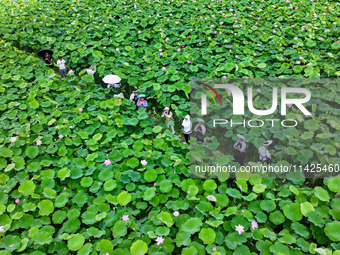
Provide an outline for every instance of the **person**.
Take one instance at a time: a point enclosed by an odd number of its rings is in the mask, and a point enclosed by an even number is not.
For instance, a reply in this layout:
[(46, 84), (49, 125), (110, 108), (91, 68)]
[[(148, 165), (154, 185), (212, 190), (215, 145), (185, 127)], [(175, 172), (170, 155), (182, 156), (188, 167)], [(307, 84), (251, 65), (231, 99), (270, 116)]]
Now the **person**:
[(138, 98), (138, 94), (139, 90), (134, 90), (132, 94), (130, 96), (130, 100), (134, 102), (134, 104), (137, 104)]
[(197, 119), (198, 123), (195, 128), (194, 130), (197, 134), (197, 142), (199, 143), (203, 143), (204, 141), (206, 130), (205, 126), (203, 125), (204, 121), (203, 119), (199, 118)]
[(120, 84), (109, 84), (108, 83), (107, 88), (120, 88)]
[(145, 95), (143, 94), (138, 96), (139, 98), (137, 102), (137, 108), (138, 110), (142, 108), (145, 108), (146, 109), (148, 105), (147, 106), (147, 101), (145, 99)]
[(237, 162), (242, 166), (244, 165), (245, 153), (246, 145), (244, 136), (237, 134), (238, 140), (234, 145), (233, 147), (236, 151), (235, 152), (234, 157), (236, 161)]
[(182, 123), (183, 130), (185, 141), (185, 145), (190, 140), (190, 136), (192, 129), (192, 124), (190, 120), (190, 116), (188, 115), (187, 114), (184, 118), (183, 122)]
[(67, 68), (65, 64), (66, 63), (64, 59), (63, 60), (62, 56), (60, 56), (58, 61), (57, 62), (58, 68), (59, 66), (59, 71), (62, 79), (64, 76), (66, 79), (67, 73)]
[(165, 123), (167, 127), (171, 129), (173, 135), (174, 133), (175, 135), (174, 124), (174, 120), (172, 116), (172, 112), (169, 109), (169, 107), (165, 107), (163, 112), (161, 116), (161, 117), (165, 117)]
[(271, 155), (268, 150), (268, 147), (272, 144), (272, 140), (267, 140), (269, 141), (264, 142), (263, 146), (260, 147), (258, 151), (259, 153), (259, 158), (261, 163), (265, 163), (269, 164), (271, 161)]
[(44, 58), (43, 58), (46, 64), (47, 64), (51, 67), (53, 67), (53, 59), (51, 55), (46, 51), (45, 54)]
[(74, 75), (74, 71), (71, 67), (67, 68), (69, 69), (69, 71), (67, 75), (70, 77)]
[(87, 74), (90, 75), (94, 75), (94, 74), (96, 71), (96, 67), (94, 64), (93, 68), (90, 64), (87, 66)]

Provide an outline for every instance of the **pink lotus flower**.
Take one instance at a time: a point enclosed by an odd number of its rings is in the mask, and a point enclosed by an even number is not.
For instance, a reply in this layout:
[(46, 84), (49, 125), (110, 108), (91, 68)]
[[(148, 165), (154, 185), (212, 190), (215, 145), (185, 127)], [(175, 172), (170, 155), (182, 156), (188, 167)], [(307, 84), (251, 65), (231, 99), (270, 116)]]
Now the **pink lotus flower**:
[(128, 221), (129, 219), (129, 215), (123, 215), (122, 220), (124, 221)]
[(235, 55), (235, 58), (238, 58), (238, 55)]
[(243, 226), (239, 224), (240, 225), (237, 225), (235, 229), (238, 233), (240, 236), (244, 231), (244, 227)]
[(17, 137), (11, 137), (10, 140), (11, 143), (15, 143), (13, 142), (17, 141)]
[(163, 53), (161, 51), (160, 56), (163, 56)]
[(168, 49), (168, 47), (165, 48)]
[(82, 112), (83, 110), (83, 108), (78, 108), (79, 112)]
[(147, 164), (147, 161), (145, 160), (141, 160), (141, 164), (144, 166), (148, 165)]
[(18, 199), (16, 199), (15, 202), (17, 204), (21, 201)]
[(0, 233), (2, 233), (6, 230), (4, 230), (4, 226), (0, 226)]
[(37, 140), (36, 143), (36, 145), (40, 146), (42, 143), (42, 141), (41, 140)]
[(296, 61), (296, 64), (299, 64), (297, 65), (301, 64), (301, 61)]
[(59, 34), (61, 34), (61, 31), (59, 31)]
[(61, 139), (65, 136), (62, 135), (57, 136)]
[(158, 246), (159, 245), (163, 243), (165, 239), (161, 237), (158, 236), (156, 240)]
[(221, 78), (226, 80), (227, 78), (228, 77), (224, 76)]
[(159, 49), (159, 52), (162, 52), (162, 49)]
[(252, 221), (251, 223), (251, 227), (254, 231), (255, 228), (258, 228), (258, 225), (256, 221)]
[(107, 166), (111, 164), (111, 161), (108, 159), (107, 158), (104, 162), (105, 165)]
[(213, 247), (213, 251), (216, 251), (218, 249), (215, 247)]
[(191, 61), (187, 61), (188, 64), (191, 64)]
[(303, 27), (302, 26), (301, 31), (304, 31), (306, 29)]
[(179, 216), (179, 212), (178, 211), (174, 211), (173, 215), (176, 217)]
[(319, 102), (319, 100), (316, 100), (316, 102)]
[(166, 67), (162, 67), (162, 70), (165, 71), (166, 71)]
[(176, 50), (179, 52), (182, 50), (179, 48)]
[(297, 40), (298, 38), (299, 37), (294, 37), (294, 40)]
[(182, 45), (180, 46), (183, 48), (186, 46)]
[(155, 182), (154, 185), (155, 186), (158, 184)]
[(207, 197), (209, 201), (213, 200), (213, 197), (211, 196), (209, 196)]

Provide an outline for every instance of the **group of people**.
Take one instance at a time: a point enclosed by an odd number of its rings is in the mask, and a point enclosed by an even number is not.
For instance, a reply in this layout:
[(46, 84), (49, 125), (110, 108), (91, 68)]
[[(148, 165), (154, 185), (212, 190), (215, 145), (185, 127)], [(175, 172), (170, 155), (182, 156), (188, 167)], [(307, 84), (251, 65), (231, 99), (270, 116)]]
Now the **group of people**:
[[(130, 100), (133, 101), (136, 106), (137, 109), (145, 108), (146, 109), (148, 105), (144, 94), (138, 95), (139, 90), (134, 90), (132, 94), (130, 96)], [(175, 134), (175, 128), (174, 130), (175, 121), (174, 123), (173, 113), (171, 112), (169, 107), (165, 107), (161, 116), (163, 118), (165, 118), (165, 123), (167, 127), (167, 128), (171, 129), (172, 134)], [(185, 140), (184, 144), (185, 143), (188, 143), (190, 139), (190, 135), (192, 131), (192, 123), (189, 115), (186, 115), (183, 120), (182, 124), (182, 128)], [(199, 118), (197, 119), (198, 123), (194, 129), (194, 132), (196, 132), (197, 142), (200, 143), (204, 143), (205, 136), (206, 130), (205, 126), (203, 125), (204, 121), (203, 119)]]
[[(246, 153), (246, 142), (245, 137), (237, 133), (238, 141), (234, 144), (233, 148), (236, 150), (234, 156), (235, 159), (241, 166), (244, 165), (244, 161)], [(268, 149), (271, 144), (272, 144), (272, 140), (269, 140), (264, 142), (262, 146), (258, 149), (259, 157), (260, 162), (270, 164), (271, 162), (271, 154), (270, 154)]]
[[(130, 100), (133, 101), (136, 106), (136, 109), (140, 109), (143, 108), (147, 109), (148, 104), (145, 98), (146, 96), (143, 94), (138, 95), (139, 90), (134, 90), (130, 97)], [(57, 62), (58, 67), (61, 78), (74, 75), (74, 72), (71, 67), (67, 68), (65, 60), (60, 56)], [(204, 120), (200, 118), (197, 118), (198, 123), (194, 129), (194, 132), (196, 132), (197, 142), (199, 143), (203, 143), (205, 138), (206, 129), (203, 124)], [(190, 139), (190, 135), (192, 131), (192, 124), (189, 115), (186, 115), (182, 123), (183, 132), (185, 140), (184, 143), (188, 143)], [(166, 125), (171, 130), (172, 134), (175, 134), (174, 126), (174, 122), (173, 115), (169, 108), (170, 107), (165, 107), (161, 117), (164, 117)], [(43, 58), (46, 63), (51, 67), (53, 67), (53, 59), (52, 55), (48, 52), (46, 52)], [(96, 72), (96, 65), (92, 65), (88, 64), (86, 71), (88, 75), (94, 75)], [(113, 84), (109, 83), (106, 88), (119, 88), (121, 84), (115, 83)]]
[[(74, 72), (72, 68), (71, 67), (67, 68), (66, 63), (66, 62), (61, 55), (57, 61), (57, 63), (61, 77), (62, 78), (69, 76), (73, 76), (74, 74)], [(53, 58), (51, 54), (47, 52), (45, 52), (44, 58), (43, 58), (45, 62), (49, 67), (53, 68), (54, 64), (53, 63)], [(67, 72), (68, 69), (68, 74)]]
[[(197, 142), (200, 143), (204, 143), (205, 139), (206, 128), (205, 127), (203, 124), (204, 122), (204, 120), (200, 118), (197, 119), (198, 124), (195, 126), (194, 131), (196, 134)], [(185, 140), (185, 144), (186, 142), (187, 144), (190, 139), (190, 135), (192, 131), (192, 123), (189, 115), (186, 115), (182, 123), (183, 132)]]
[(132, 94), (130, 96), (130, 100), (133, 101), (136, 106), (136, 107), (138, 110), (142, 108), (148, 109), (147, 108), (148, 105), (146, 100), (145, 99), (146, 96), (143, 94), (138, 95), (139, 90), (134, 90)]

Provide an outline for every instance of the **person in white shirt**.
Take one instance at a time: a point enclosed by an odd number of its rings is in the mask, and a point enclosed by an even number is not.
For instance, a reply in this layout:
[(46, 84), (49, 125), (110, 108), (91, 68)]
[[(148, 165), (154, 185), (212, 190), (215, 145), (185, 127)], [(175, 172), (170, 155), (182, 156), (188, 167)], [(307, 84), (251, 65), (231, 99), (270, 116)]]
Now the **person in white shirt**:
[(233, 147), (236, 151), (235, 152), (234, 157), (236, 161), (237, 162), (242, 166), (244, 165), (245, 153), (246, 145), (244, 136), (237, 134), (238, 140), (234, 145)]
[(271, 161), (271, 155), (268, 150), (269, 145), (273, 144), (272, 143), (272, 140), (270, 140), (266, 141), (263, 145), (263, 146), (260, 147), (258, 151), (259, 153), (259, 158), (262, 164), (263, 163), (270, 163)]
[(67, 75), (70, 77), (74, 75), (74, 72), (72, 68), (70, 67), (69, 66), (69, 71)]
[(183, 131), (185, 139), (185, 143), (188, 143), (189, 139), (190, 141), (190, 136), (192, 129), (192, 122), (190, 120), (190, 116), (188, 115), (187, 114), (184, 118), (184, 119), (182, 123)]
[(62, 79), (64, 76), (66, 79), (67, 73), (67, 68), (65, 63), (66, 63), (64, 59), (60, 56), (58, 61), (57, 62), (58, 68), (59, 66), (59, 71)]
[(94, 74), (96, 71), (96, 67), (94, 64), (93, 68), (91, 65), (88, 65), (87, 68), (87, 74), (91, 75), (95, 75)]
[(172, 116), (172, 112), (170, 111), (169, 107), (165, 107), (163, 112), (161, 116), (161, 117), (165, 117), (165, 123), (167, 127), (171, 129), (173, 135), (174, 133), (175, 135), (174, 124), (174, 120)]

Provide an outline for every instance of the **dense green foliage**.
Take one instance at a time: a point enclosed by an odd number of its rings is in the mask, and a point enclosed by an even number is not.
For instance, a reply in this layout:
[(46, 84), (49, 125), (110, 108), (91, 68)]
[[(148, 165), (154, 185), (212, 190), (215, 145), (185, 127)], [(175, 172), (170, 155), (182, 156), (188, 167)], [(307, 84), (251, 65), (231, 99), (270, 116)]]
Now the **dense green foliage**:
[[(106, 1), (4, 1), (0, 2), (0, 139), (0, 255), (17, 254), (161, 254), (340, 254), (340, 199), (336, 196), (340, 191), (339, 178), (327, 179), (312, 183), (303, 179), (282, 180), (268, 179), (206, 180), (190, 178), (188, 146), (166, 129), (157, 116), (164, 106), (171, 106), (178, 119), (189, 112), (189, 79), (194, 76), (203, 77), (258, 77), (284, 75), (298, 77), (333, 77), (339, 75), (338, 2), (303, 2), (303, 6), (297, 2), (276, 4), (257, 1), (253, 4), (249, 1), (223, 3), (198, 1), (184, 3), (180, 1), (141, 3), (128, 2), (110, 3)], [(84, 75), (70, 79), (61, 79), (36, 56), (37, 49), (48, 47), (81, 72), (87, 63), (97, 64), (97, 77)], [(129, 100), (109, 97), (99, 83), (99, 78), (113, 72), (123, 78), (123, 92), (127, 95), (136, 87), (147, 94), (151, 107), (137, 112)], [(339, 149), (339, 138), (335, 137), (330, 145)], [(234, 229), (241, 224), (245, 231), (240, 234)], [(338, 96), (330, 93), (330, 100), (338, 101)], [(157, 245), (157, 237), (164, 237), (164, 242)]]

